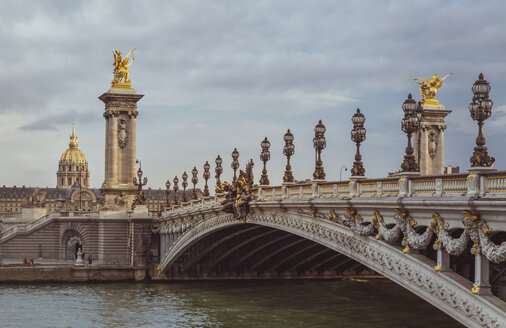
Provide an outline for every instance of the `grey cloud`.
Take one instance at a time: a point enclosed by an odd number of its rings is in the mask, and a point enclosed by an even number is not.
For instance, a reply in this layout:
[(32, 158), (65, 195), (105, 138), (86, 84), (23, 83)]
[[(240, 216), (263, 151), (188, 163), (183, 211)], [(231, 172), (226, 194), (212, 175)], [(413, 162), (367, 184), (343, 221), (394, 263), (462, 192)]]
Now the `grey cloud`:
[[(112, 50), (138, 48), (131, 72), (134, 87), (146, 96), (139, 102), (138, 151), (155, 186), (162, 185), (165, 177), (221, 153), (229, 153), (234, 146), (244, 149), (244, 156), (258, 157), (258, 140), (267, 135), (273, 138), (272, 181), (281, 181), (283, 160), (276, 138), (289, 128), (296, 132), (297, 152), (294, 163), (301, 178), (310, 176), (312, 168), (311, 134), (314, 125), (321, 117), (328, 128), (329, 146), (325, 155), (329, 165), (328, 174), (336, 178), (337, 163), (351, 163), (354, 153), (349, 141), (350, 117), (359, 106), (367, 117), (366, 123), (370, 136), (364, 145), (364, 157), (369, 176), (379, 176), (398, 169), (403, 156), (405, 137), (400, 130), (401, 104), (410, 91), (418, 99), (418, 89), (411, 77), (454, 72), (437, 95), (441, 102), (454, 111), (447, 119), (446, 144), (448, 162), (466, 164), (474, 141), (476, 126), (466, 110), (471, 97), (470, 87), (481, 70), (491, 83), (496, 112), (486, 124), (487, 133), (499, 136), (506, 124), (500, 108), (506, 104), (506, 64), (502, 58), (506, 50), (504, 13), (506, 6), (502, 1), (440, 1), (409, 2), (263, 1), (94, 1), (85, 2), (53, 1), (3, 2), (0, 14), (0, 37), (2, 44), (0, 55), (0, 118), (18, 114), (25, 121), (13, 133), (68, 134), (66, 125), (74, 120), (89, 127), (80, 133), (80, 141), (94, 140), (94, 144), (87, 143), (88, 153), (96, 155), (91, 183), (100, 186), (102, 167), (103, 104), (96, 98), (108, 89), (112, 73)], [(43, 184), (53, 184), (51, 171)], [(506, 160), (506, 155), (498, 155), (498, 163)], [(32, 152), (43, 151), (44, 146), (37, 146)], [(477, 23), (478, 17), (486, 17), (486, 22)], [(497, 146), (491, 141), (490, 150)]]
[(81, 113), (74, 111), (69, 111), (64, 113), (56, 114), (52, 114), (45, 116), (39, 118), (23, 126), (19, 127), (20, 130), (28, 130), (32, 131), (41, 130), (58, 130), (60, 125), (66, 125), (64, 129), (68, 129), (68, 126), (73, 122), (77, 122), (81, 124), (95, 121), (97, 117), (89, 113)]

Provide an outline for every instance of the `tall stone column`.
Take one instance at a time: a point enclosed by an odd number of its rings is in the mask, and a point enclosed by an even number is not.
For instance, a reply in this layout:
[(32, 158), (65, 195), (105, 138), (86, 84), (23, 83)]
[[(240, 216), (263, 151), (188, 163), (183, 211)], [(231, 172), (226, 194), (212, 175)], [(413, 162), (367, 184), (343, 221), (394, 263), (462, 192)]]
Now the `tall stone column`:
[(116, 210), (130, 208), (135, 197), (136, 192), (136, 188), (133, 183), (133, 179), (136, 175), (136, 118), (138, 114), (137, 107), (137, 102), (144, 96), (136, 93), (134, 89), (117, 88), (113, 87), (99, 97), (105, 104), (104, 118), (106, 119), (105, 150), (105, 177), (101, 189), (104, 200), (104, 210)]
[(444, 130), (446, 129), (445, 118), (451, 111), (446, 109), (441, 105), (437, 106), (422, 104), (419, 114), (420, 124), (418, 129), (414, 134), (414, 142), (415, 155), (419, 168), (419, 172), (423, 175), (439, 175), (444, 173)]

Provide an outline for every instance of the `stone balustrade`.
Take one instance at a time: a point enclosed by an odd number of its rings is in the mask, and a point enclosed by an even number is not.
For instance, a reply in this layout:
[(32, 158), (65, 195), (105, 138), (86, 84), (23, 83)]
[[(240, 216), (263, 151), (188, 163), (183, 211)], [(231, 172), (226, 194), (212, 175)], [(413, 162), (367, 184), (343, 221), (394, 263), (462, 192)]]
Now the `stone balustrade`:
[[(378, 179), (369, 179), (346, 181), (327, 182), (316, 181), (290, 185), (274, 186), (261, 186), (253, 190), (253, 196), (259, 201), (293, 199), (328, 198), (350, 199), (355, 198), (380, 197), (450, 197), (479, 196), (483, 198), (494, 198), (506, 196), (506, 171), (495, 171), (491, 173), (481, 174), (468, 173), (434, 176), (403, 176)], [(217, 197), (208, 197), (198, 200), (191, 200), (180, 205), (168, 208), (165, 215), (169, 213), (176, 215), (200, 208), (218, 206), (225, 196), (221, 195)]]

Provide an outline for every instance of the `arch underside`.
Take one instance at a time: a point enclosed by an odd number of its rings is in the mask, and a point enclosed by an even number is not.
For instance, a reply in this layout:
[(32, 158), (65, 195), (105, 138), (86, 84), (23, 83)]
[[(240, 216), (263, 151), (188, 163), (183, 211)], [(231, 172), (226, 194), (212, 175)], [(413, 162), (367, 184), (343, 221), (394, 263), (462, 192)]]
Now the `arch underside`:
[(379, 276), (372, 270), (340, 253), (317, 242), (283, 230), (251, 223), (247, 223), (223, 228), (207, 235), (198, 240), (181, 253), (168, 269), (166, 273), (174, 279), (203, 278), (211, 277), (230, 278), (260, 278), (264, 277), (297, 278), (356, 276)]
[(205, 219), (188, 228), (175, 242), (169, 250), (161, 264), (159, 275), (197, 277), (206, 278), (268, 276), (287, 277), (334, 276), (342, 274), (371, 274), (377, 272), (429, 302), (467, 326), (474, 327), (501, 327), (505, 325), (503, 305), (495, 301), (494, 296), (483, 296), (475, 295), (471, 292), (472, 282), (452, 272), (434, 272), (434, 262), (421, 254), (403, 254), (401, 247), (388, 244), (373, 237), (360, 236), (343, 226), (330, 221), (307, 215), (287, 213), (283, 214), (259, 212), (251, 214), (243, 221), (235, 220), (232, 215), (220, 214)]

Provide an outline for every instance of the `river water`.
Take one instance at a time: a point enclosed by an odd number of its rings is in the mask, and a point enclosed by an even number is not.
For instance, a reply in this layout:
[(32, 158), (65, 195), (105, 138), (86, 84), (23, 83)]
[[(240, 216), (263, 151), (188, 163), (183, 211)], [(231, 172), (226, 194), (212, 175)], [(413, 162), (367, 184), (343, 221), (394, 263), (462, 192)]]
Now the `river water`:
[(367, 281), (265, 281), (158, 283), (117, 283), (0, 285), (0, 327), (212, 327), (273, 327), (347, 327), (390, 327), (424, 327), (463, 327), (434, 307), (388, 280), (371, 280)]

